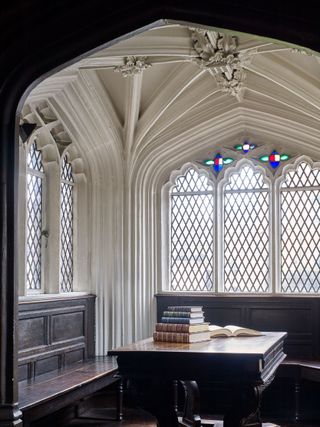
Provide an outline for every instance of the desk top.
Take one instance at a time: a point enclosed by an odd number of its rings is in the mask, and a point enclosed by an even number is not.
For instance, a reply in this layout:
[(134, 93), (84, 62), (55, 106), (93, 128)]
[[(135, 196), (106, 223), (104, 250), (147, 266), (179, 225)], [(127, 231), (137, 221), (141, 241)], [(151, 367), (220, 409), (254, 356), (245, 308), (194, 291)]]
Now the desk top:
[(123, 354), (152, 353), (176, 353), (199, 354), (230, 355), (242, 355), (250, 358), (250, 356), (257, 357), (264, 357), (275, 347), (285, 339), (287, 332), (263, 332), (264, 335), (252, 337), (221, 337), (213, 338), (209, 341), (188, 344), (182, 343), (154, 342), (152, 337), (136, 342), (132, 344), (114, 349), (108, 352), (109, 355), (114, 355), (119, 356)]
[(153, 342), (153, 337), (109, 351), (108, 355), (118, 356), (119, 373), (124, 376), (131, 377), (179, 379), (188, 380), (211, 379), (230, 382), (241, 381), (259, 384), (268, 382), (273, 376), (280, 363), (284, 360), (283, 343), (287, 332), (263, 332), (263, 335), (254, 337), (242, 337), (214, 338), (209, 341), (189, 344), (181, 343)]

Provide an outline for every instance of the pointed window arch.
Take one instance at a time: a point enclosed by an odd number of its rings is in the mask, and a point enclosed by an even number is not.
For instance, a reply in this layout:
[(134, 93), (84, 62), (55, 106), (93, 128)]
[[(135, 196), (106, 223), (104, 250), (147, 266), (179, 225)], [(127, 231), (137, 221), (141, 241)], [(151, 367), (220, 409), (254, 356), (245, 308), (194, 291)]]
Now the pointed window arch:
[(42, 234), (43, 212), (43, 203), (44, 181), (45, 177), (42, 160), (42, 153), (37, 147), (35, 140), (29, 147), (27, 154), (26, 198), (26, 255), (25, 272), (26, 288), (28, 292), (36, 291), (41, 293), (42, 287)]
[(214, 198), (213, 185), (208, 179), (207, 174), (199, 172), (195, 169), (189, 168), (183, 175), (176, 178), (175, 183), (170, 192), (170, 215), (171, 251), (170, 262), (171, 290), (178, 291), (208, 291), (213, 290), (213, 264), (214, 226)]
[(60, 216), (60, 292), (71, 292), (73, 289), (73, 215), (73, 196), (74, 180), (72, 172), (72, 167), (67, 155), (64, 155), (61, 162), (61, 193)]
[(303, 161), (298, 164), (294, 170), (290, 170), (286, 175), (280, 189), (281, 225), (281, 292), (286, 293), (320, 293), (320, 168), (313, 168), (307, 161)]
[(269, 184), (262, 171), (257, 170), (253, 165), (245, 164), (230, 174), (228, 179), (223, 188), (223, 208), (224, 222), (223, 226), (224, 258), (223, 276), (224, 292), (266, 292), (270, 291), (270, 220), (270, 197)]

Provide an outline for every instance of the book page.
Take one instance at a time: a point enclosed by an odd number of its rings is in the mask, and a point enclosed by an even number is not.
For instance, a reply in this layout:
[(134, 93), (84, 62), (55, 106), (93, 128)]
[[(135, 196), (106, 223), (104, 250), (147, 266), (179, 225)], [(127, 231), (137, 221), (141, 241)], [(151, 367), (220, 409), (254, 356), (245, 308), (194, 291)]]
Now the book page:
[(212, 337), (215, 336), (231, 336), (232, 334), (233, 333), (229, 330), (220, 326), (216, 325), (209, 325), (210, 336)]
[(242, 336), (240, 335), (247, 336), (257, 336), (262, 335), (260, 331), (255, 330), (247, 328), (237, 326), (233, 325), (228, 325), (224, 327), (226, 328), (225, 329), (229, 330), (233, 336)]

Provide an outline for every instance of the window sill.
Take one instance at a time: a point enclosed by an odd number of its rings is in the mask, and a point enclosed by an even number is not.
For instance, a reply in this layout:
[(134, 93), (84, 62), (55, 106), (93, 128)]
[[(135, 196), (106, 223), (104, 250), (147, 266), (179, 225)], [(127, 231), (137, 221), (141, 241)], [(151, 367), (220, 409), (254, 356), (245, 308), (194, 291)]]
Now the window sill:
[(304, 293), (270, 293), (228, 293), (220, 292), (198, 291), (199, 292), (191, 291), (170, 291), (167, 290), (163, 291), (159, 291), (153, 296), (158, 297), (165, 296), (188, 297), (195, 297), (204, 298), (210, 297), (214, 298), (218, 297), (235, 298), (233, 297), (244, 298), (255, 298), (259, 297), (264, 298), (272, 298), (276, 297), (283, 298), (315, 298), (320, 297), (319, 293), (308, 294)]
[(19, 296), (18, 301), (19, 303), (23, 303), (40, 301), (51, 300), (49, 301), (56, 300), (63, 300), (67, 299), (78, 298), (84, 296), (93, 295), (87, 292), (68, 292), (70, 293), (50, 294), (44, 294), (46, 293), (27, 295), (23, 296)]

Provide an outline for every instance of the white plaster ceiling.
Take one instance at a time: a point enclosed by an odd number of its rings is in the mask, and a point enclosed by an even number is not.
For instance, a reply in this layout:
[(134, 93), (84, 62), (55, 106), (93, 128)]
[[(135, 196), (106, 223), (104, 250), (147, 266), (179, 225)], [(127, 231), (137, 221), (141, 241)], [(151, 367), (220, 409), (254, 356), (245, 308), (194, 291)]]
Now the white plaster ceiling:
[[(45, 99), (59, 118), (72, 140), (76, 142), (81, 150), (88, 153), (112, 144), (133, 159), (146, 150), (168, 150), (168, 145), (181, 151), (185, 145), (191, 157), (204, 155), (216, 146), (239, 143), (244, 138), (249, 138), (257, 143), (268, 143), (308, 154), (320, 153), (320, 62), (317, 53), (280, 42), (229, 31), (225, 34), (236, 36), (236, 51), (241, 59), (242, 67), (241, 89), (236, 96), (222, 90), (214, 77), (215, 69), (201, 68), (196, 61), (199, 56), (192, 38), (192, 25), (171, 24), (153, 28), (104, 49), (78, 62), (47, 79), (32, 91), (26, 102), (32, 105)], [(146, 57), (145, 62), (152, 65), (140, 73), (125, 77), (114, 69), (124, 64), (128, 56)]]

